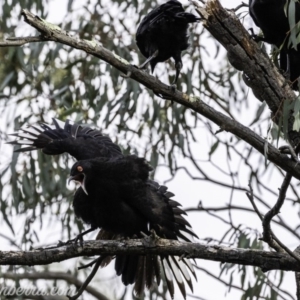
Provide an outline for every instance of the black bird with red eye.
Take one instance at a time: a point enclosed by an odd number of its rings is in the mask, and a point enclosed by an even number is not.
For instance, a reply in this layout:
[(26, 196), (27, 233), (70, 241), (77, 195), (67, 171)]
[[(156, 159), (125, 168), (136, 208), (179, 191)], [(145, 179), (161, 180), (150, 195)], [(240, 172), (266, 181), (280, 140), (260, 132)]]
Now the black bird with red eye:
[[(100, 131), (67, 122), (61, 127), (54, 119), (55, 128), (41, 123), (40, 128), (33, 125), (31, 130), (21, 129), (19, 133), (13, 134), (20, 138), (10, 143), (17, 145), (26, 145), (26, 147), (15, 150), (19, 152), (29, 151), (40, 149), (47, 155), (56, 155), (66, 152), (75, 157), (77, 161), (71, 169), (69, 181), (78, 181), (80, 186), (75, 192), (73, 203), (75, 214), (92, 228), (80, 234), (77, 239), (82, 239), (83, 235), (100, 227), (98, 239), (106, 239), (143, 238), (144, 234), (149, 235), (152, 230), (158, 237), (177, 240), (191, 241), (192, 237), (197, 237), (193, 232), (190, 225), (183, 216), (187, 213), (180, 208), (179, 203), (171, 199), (174, 195), (165, 188), (149, 178), (149, 173), (152, 169), (145, 160), (134, 155), (123, 155), (119, 146), (113, 143), (109, 137), (103, 135)], [(137, 295), (141, 295), (146, 287), (151, 288), (155, 283), (160, 285), (161, 269), (165, 276), (169, 292), (173, 299), (174, 293), (173, 278), (177, 283), (179, 288), (185, 298), (185, 281), (192, 291), (193, 288), (191, 274), (196, 277), (193, 267), (189, 259), (182, 257), (163, 255), (118, 255), (114, 256), (102, 255), (101, 266), (105, 266), (115, 257), (115, 272), (121, 276), (124, 285), (134, 284), (134, 289)]]

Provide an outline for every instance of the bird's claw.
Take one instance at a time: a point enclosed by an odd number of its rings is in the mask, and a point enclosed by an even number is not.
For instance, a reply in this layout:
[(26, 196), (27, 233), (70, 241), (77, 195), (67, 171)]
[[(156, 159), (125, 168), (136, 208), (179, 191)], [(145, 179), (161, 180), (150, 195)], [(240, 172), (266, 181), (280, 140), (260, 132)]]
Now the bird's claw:
[(67, 245), (70, 241), (70, 240), (66, 242), (62, 242), (60, 239), (57, 244), (57, 247), (61, 247)]
[(130, 70), (128, 70), (126, 74), (122, 73), (120, 73), (120, 76), (124, 78), (130, 78), (132, 74), (132, 71)]
[(75, 246), (78, 242), (79, 240), (80, 246), (83, 246), (83, 238), (82, 234), (78, 234), (76, 238), (74, 240), (73, 244), (75, 244)]
[(141, 234), (143, 237), (142, 242), (145, 247), (156, 247), (156, 242), (159, 238), (156, 233), (154, 229), (151, 229), (150, 231), (150, 235), (148, 235), (143, 232), (141, 232)]
[(150, 237), (154, 240), (158, 240), (159, 238), (159, 236), (157, 235), (155, 230), (153, 229), (151, 229), (150, 232)]
[(293, 159), (294, 160), (298, 163), (297, 164), (300, 162), (298, 158), (298, 156), (295, 151), (291, 145), (285, 145), (280, 147), (277, 149), (281, 152), (280, 153), (291, 155)]
[(192, 254), (190, 254), (186, 252), (184, 253), (179, 257), (179, 261), (180, 261), (186, 258), (189, 259), (191, 255)]
[(171, 91), (175, 93), (177, 87), (176, 83), (172, 83), (170, 86)]
[(254, 33), (254, 32), (253, 28), (249, 28), (248, 30), (250, 33), (250, 37), (256, 42), (260, 42), (265, 40), (264, 37), (258, 35)]
[(138, 69), (139, 69), (139, 67), (135, 65), (130, 64), (128, 67), (127, 72), (126, 74), (122, 73), (120, 75), (121, 77), (126, 78), (130, 78), (132, 74), (132, 68), (134, 67)]
[(73, 244), (75, 239), (70, 239), (72, 240), (69, 240), (65, 242), (63, 242), (59, 240), (57, 244), (57, 247), (61, 247), (66, 246)]
[(80, 242), (80, 246), (83, 246), (83, 239), (82, 234), (78, 234), (74, 239), (71, 239), (65, 242), (63, 242), (59, 240), (57, 246), (58, 247), (60, 247), (70, 245), (77, 245), (78, 241)]

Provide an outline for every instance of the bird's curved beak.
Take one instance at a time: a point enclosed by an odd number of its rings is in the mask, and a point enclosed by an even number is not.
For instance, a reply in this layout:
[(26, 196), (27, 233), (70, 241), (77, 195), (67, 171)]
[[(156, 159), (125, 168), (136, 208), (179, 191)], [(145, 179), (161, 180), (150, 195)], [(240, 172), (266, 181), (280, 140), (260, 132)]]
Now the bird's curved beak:
[(75, 182), (75, 178), (74, 177), (76, 176), (70, 176), (69, 178), (68, 176), (67, 183), (69, 186), (70, 182), (74, 180)]
[(88, 195), (88, 193), (85, 186), (85, 181), (86, 177), (84, 173), (80, 174), (76, 174), (78, 175), (70, 176), (67, 180), (68, 185), (71, 181), (75, 181), (80, 183), (81, 187), (82, 188), (86, 195)]

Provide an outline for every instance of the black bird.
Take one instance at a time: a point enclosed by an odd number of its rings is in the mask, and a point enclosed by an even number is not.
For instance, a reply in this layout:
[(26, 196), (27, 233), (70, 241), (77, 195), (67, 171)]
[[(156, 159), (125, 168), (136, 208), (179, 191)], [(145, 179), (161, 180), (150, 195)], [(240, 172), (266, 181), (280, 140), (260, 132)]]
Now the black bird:
[[(275, 45), (280, 51), (280, 68), (287, 73), (292, 84), (292, 89), (298, 90), (297, 80), (300, 75), (300, 45), (296, 49), (289, 45), (289, 34), (291, 29), (289, 24), (289, 20), (285, 12), (284, 8), (287, 2), (286, 0), (249, 0), (249, 12), (256, 26), (260, 27), (264, 36), (264, 38), (256, 37), (256, 39)], [(294, 2), (295, 8), (295, 18), (296, 24), (300, 19), (300, 2)]]
[[(72, 167), (69, 180), (74, 180), (81, 183), (74, 196), (73, 203), (75, 215), (86, 223), (92, 228), (77, 236), (81, 238), (86, 233), (101, 227), (97, 239), (143, 238), (143, 233), (148, 235), (154, 231), (158, 237), (169, 239), (182, 240), (190, 242), (190, 237), (195, 236), (190, 226), (183, 216), (185, 212), (179, 208), (180, 204), (170, 198), (174, 196), (167, 188), (149, 179), (149, 173), (152, 169), (145, 160), (134, 155), (124, 156), (119, 146), (113, 143), (109, 137), (103, 135), (100, 131), (67, 122), (61, 127), (54, 118), (54, 128), (42, 123), (40, 127), (32, 126), (33, 130), (27, 130), (21, 129), (19, 133), (13, 134), (21, 139), (9, 143), (17, 145), (27, 145), (27, 147), (15, 150), (15, 152), (22, 152), (40, 149), (47, 155), (56, 155), (66, 152), (73, 156), (77, 161)], [(184, 297), (186, 295), (183, 277), (191, 289), (193, 289), (190, 273), (196, 277), (192, 264), (187, 258), (181, 258), (174, 256), (164, 256), (148, 255), (144, 256), (130, 255), (116, 255), (115, 268), (117, 275), (121, 275), (124, 285), (135, 284), (134, 288), (137, 295), (141, 295), (145, 287), (152, 288), (154, 281), (160, 285), (160, 267), (164, 272), (168, 288), (173, 299), (174, 293), (173, 277), (175, 279)], [(107, 255), (103, 257), (101, 266), (105, 266), (114, 258)]]
[(157, 63), (163, 62), (172, 57), (175, 61), (176, 75), (172, 84), (176, 84), (182, 66), (181, 51), (185, 50), (189, 47), (188, 38), (189, 38), (187, 32), (189, 24), (199, 21), (201, 19), (190, 13), (185, 12), (180, 2), (176, 0), (171, 0), (154, 9), (144, 17), (137, 30), (136, 37), (136, 43), (141, 52), (147, 59), (139, 68), (143, 68), (150, 62), (152, 73)]

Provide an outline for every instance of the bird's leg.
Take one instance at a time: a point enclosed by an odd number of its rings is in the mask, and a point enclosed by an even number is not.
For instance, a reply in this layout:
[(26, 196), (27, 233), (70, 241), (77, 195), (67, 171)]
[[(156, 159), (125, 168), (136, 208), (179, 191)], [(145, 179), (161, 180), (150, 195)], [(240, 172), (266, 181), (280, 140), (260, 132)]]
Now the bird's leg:
[(149, 62), (158, 56), (159, 51), (157, 49), (151, 56), (147, 58), (147, 59), (142, 65), (138, 66), (138, 69), (142, 69), (146, 67)]
[(81, 245), (83, 244), (83, 236), (86, 235), (86, 234), (91, 232), (95, 230), (97, 228), (95, 227), (91, 227), (91, 228), (77, 235), (77, 236), (74, 240), (74, 244), (78, 244), (77, 243), (79, 240)]
[(128, 64), (128, 68), (126, 74), (122, 73), (120, 73), (120, 76), (124, 78), (130, 78), (132, 74), (132, 70), (135, 66), (136, 69), (138, 67), (135, 65), (130, 64), (129, 66)]
[(161, 238), (157, 235), (155, 230), (153, 229), (150, 230), (150, 235), (153, 240), (157, 240)]
[(80, 241), (81, 246), (83, 243), (83, 236), (90, 232), (94, 231), (94, 230), (98, 228), (94, 227), (91, 227), (91, 228), (77, 235), (76, 238), (66, 241), (68, 242), (63, 242), (59, 241), (58, 246), (62, 246), (70, 244), (77, 244), (78, 241)]
[(173, 58), (175, 59), (175, 63), (176, 73), (175, 78), (171, 85), (171, 88), (174, 93), (176, 89), (176, 84), (181, 70), (182, 68), (182, 64), (181, 57), (175, 57), (177, 58)]
[(291, 155), (293, 159), (297, 162), (298, 165), (299, 161), (299, 160), (297, 155), (295, 151), (291, 145), (288, 144), (280, 147), (279, 146), (279, 150), (281, 153)]
[(263, 41), (264, 43), (265, 39), (265, 38), (254, 33), (254, 32), (253, 28), (249, 28), (248, 31), (250, 32), (250, 36), (254, 41), (258, 42)]
[(143, 237), (142, 242), (144, 246), (149, 247), (155, 247), (156, 245), (156, 241), (161, 237), (157, 236), (157, 235), (154, 229), (152, 229), (150, 230), (150, 234), (149, 236), (143, 232), (140, 232)]
[(257, 36), (254, 32), (253, 28), (252, 27), (247, 30), (250, 32), (250, 37), (255, 39), (256, 36), (257, 38)]

